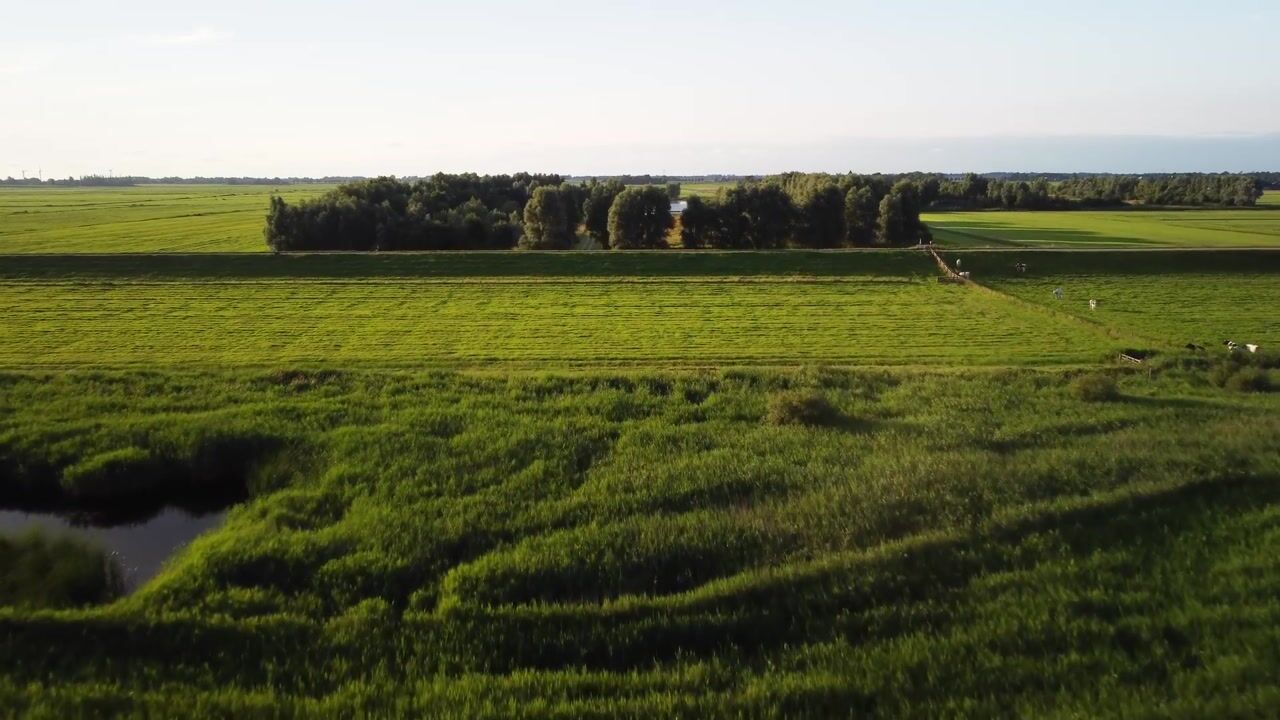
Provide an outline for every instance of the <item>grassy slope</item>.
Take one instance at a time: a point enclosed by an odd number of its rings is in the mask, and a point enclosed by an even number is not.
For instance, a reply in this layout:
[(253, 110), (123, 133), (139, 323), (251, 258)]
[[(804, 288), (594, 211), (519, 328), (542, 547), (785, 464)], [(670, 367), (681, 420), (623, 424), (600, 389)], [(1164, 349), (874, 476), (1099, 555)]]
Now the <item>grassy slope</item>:
[[(1279, 397), (1227, 395), (1195, 375), (1127, 376), (1120, 403), (1090, 404), (1071, 399), (1062, 376), (1031, 372), (939, 375), (797, 372), (477, 377), (413, 373), (346, 373), (299, 380), (266, 373), (27, 373), (3, 375), (0, 450), (23, 468), (58, 468), (123, 445), (178, 448), (199, 433), (271, 435), (286, 440), (287, 454), (257, 467), (258, 496), (190, 548), (143, 591), (108, 608), (58, 612), (0, 611), (0, 699), (17, 710), (245, 713), (276, 711), (477, 716), (819, 714), (873, 709), (887, 715), (1104, 714), (1258, 712), (1276, 700), (1278, 553)], [(762, 425), (769, 392), (786, 387), (821, 388), (858, 422), (829, 430)]]
[(965, 288), (935, 283), (932, 261), (918, 253), (853, 253), (470, 255), (147, 258), (39, 258), (7, 264), (0, 272), (0, 310), (13, 320), (0, 329), (0, 364), (8, 366), (145, 365), (262, 365), (284, 363), (336, 366), (562, 367), (576, 365), (738, 365), (819, 362), (839, 364), (1044, 364), (1089, 362), (1105, 355), (1115, 342), (1089, 324), (1066, 321)]
[(292, 201), (315, 196), (327, 188), (323, 186), (225, 186), (212, 185), (156, 186), (127, 188), (0, 188), (0, 253), (165, 252), (266, 251), (261, 232), (270, 194), (278, 194)]
[[(1272, 350), (1280, 348), (1280, 319), (1274, 309), (1280, 298), (1280, 252), (1262, 251), (1237, 253), (1171, 252), (1154, 254), (1145, 252), (1083, 254), (1063, 251), (1026, 253), (953, 253), (949, 259), (958, 257), (978, 282), (1030, 302), (1111, 328), (1127, 336), (1162, 345), (1180, 346), (1189, 342), (1217, 349), (1224, 339), (1253, 343)], [(1027, 274), (1014, 272), (1012, 265), (1019, 260), (1028, 264)], [(1061, 302), (1053, 298), (1053, 289), (1062, 287), (1065, 297)], [(1088, 309), (1089, 299), (1099, 300), (1098, 311)]]
[(931, 213), (921, 216), (933, 232), (936, 241), (948, 247), (1232, 247), (1280, 247), (1280, 210), (1272, 207), (1230, 210), (1008, 212), (1002, 211)]

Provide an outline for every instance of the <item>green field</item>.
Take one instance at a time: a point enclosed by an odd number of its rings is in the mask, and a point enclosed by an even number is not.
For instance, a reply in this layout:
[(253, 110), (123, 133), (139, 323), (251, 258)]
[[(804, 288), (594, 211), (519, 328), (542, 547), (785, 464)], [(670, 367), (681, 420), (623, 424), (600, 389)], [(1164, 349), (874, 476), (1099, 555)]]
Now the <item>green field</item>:
[(211, 252), (266, 251), (262, 233), (270, 194), (278, 194), (291, 201), (312, 197), (326, 190), (328, 186), (150, 185), (124, 188), (0, 188), (0, 253)]
[(1280, 247), (1280, 209), (1229, 209), (1102, 211), (996, 211), (925, 213), (921, 218), (930, 228), (938, 245), (955, 248), (984, 247), (1104, 248), (1113, 247)]
[[(162, 459), (167, 472), (147, 477), (151, 493), (170, 493), (197, 476), (211, 446), (229, 454), (253, 492), (220, 528), (198, 539), (140, 592), (104, 607), (0, 609), (0, 701), (15, 714), (67, 715), (580, 717), (831, 716), (864, 709), (891, 716), (1258, 716), (1280, 699), (1274, 668), (1280, 661), (1280, 496), (1280, 396), (1229, 394), (1192, 372), (1119, 375), (1122, 400), (1091, 404), (1071, 395), (1068, 376), (1032, 371), (977, 373), (727, 371), (483, 376), (417, 373), (150, 370), (0, 374), (0, 455), (8, 482), (38, 488), (134, 448), (136, 474)], [(824, 393), (846, 418), (825, 428), (763, 423), (771, 397), (785, 390)]]
[(733, 187), (738, 183), (734, 182), (690, 182), (681, 184), (682, 197), (687, 198), (696, 195), (705, 198), (715, 198), (720, 190)]
[[(0, 510), (55, 511), (71, 516), (230, 504), (226, 518), (175, 554), (133, 594), (121, 595), (111, 549), (96, 541), (0, 531), (0, 716), (605, 718), (622, 717), (1263, 717), (1280, 705), (1280, 392), (1280, 362), (1268, 353), (1229, 360), (1222, 339), (1280, 349), (1280, 250), (945, 250), (977, 284), (940, 283), (936, 262), (920, 250), (689, 252), (316, 254), (124, 252), (130, 239), (69, 241), (76, 227), (44, 230), (54, 249), (8, 244), (0, 278)], [(1119, 351), (1151, 354), (1141, 369), (1115, 362)]]
[[(1020, 255), (1015, 253), (956, 253), (978, 282), (1043, 307), (1079, 318), (1156, 347), (1177, 347), (1190, 343), (1210, 347), (1217, 353), (1225, 339), (1251, 343), (1273, 350), (1280, 349), (1280, 316), (1274, 310), (1280, 299), (1280, 251), (1262, 251), (1224, 254), (1205, 251), (1084, 253), (1040, 251)], [(1013, 263), (1027, 263), (1027, 273), (1014, 272)], [(1065, 295), (1060, 302), (1052, 294), (1059, 287)], [(1098, 300), (1098, 310), (1089, 310), (1089, 300)]]
[(530, 255), (421, 255), (398, 259), (372, 256), (206, 256), (189, 260), (158, 257), (17, 258), (0, 269), (0, 311), (11, 320), (0, 329), (0, 365), (11, 367), (104, 365), (261, 365), (279, 363), (475, 368), (510, 367), (556, 368), (589, 365), (677, 366), (772, 365), (814, 362), (844, 365), (1005, 365), (1086, 363), (1105, 356), (1115, 343), (1099, 329), (958, 286), (937, 284), (934, 263), (922, 253), (851, 252), (843, 253), (568, 254), (535, 256), (520, 275), (508, 275)]
[(1259, 201), (1260, 205), (1273, 207), (1280, 206), (1280, 190), (1269, 190), (1264, 192), (1263, 196)]

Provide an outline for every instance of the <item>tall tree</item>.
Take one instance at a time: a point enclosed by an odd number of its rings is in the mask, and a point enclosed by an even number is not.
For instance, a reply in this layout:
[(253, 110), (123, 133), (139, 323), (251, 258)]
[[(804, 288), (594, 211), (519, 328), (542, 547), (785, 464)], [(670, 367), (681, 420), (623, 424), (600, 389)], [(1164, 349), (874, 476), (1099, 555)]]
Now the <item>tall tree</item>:
[(770, 249), (783, 247), (791, 233), (795, 212), (794, 206), (787, 194), (779, 187), (774, 185), (740, 185), (726, 191), (721, 204), (724, 218), (723, 239), (729, 246), (754, 249)]
[(587, 185), (587, 195), (583, 207), (584, 221), (588, 235), (606, 249), (610, 246), (609, 229), (609, 213), (615, 199), (626, 187), (618, 180), (608, 180), (604, 182), (597, 182), (593, 181)]
[(669, 197), (663, 189), (656, 187), (633, 187), (625, 190), (616, 197), (610, 210), (608, 226), (611, 247), (618, 249), (651, 249), (667, 247), (666, 237), (673, 224)]
[(535, 189), (523, 212), (524, 228), (524, 236), (519, 243), (522, 248), (540, 250), (559, 250), (572, 248), (572, 236), (568, 224), (568, 218), (564, 205), (563, 195), (558, 187), (540, 186)]
[(797, 217), (798, 223), (792, 243), (800, 247), (829, 248), (841, 247), (846, 241), (847, 229), (845, 214), (845, 199), (836, 184), (828, 182), (821, 185), (807, 193), (798, 210)]
[(856, 246), (867, 246), (875, 242), (879, 209), (879, 202), (871, 186), (851, 187), (845, 197), (844, 214), (847, 230), (847, 243)]
[(681, 243), (684, 248), (693, 249), (708, 247), (716, 247), (720, 245), (718, 234), (721, 224), (720, 207), (708, 203), (696, 195), (689, 198), (687, 206), (681, 217)]

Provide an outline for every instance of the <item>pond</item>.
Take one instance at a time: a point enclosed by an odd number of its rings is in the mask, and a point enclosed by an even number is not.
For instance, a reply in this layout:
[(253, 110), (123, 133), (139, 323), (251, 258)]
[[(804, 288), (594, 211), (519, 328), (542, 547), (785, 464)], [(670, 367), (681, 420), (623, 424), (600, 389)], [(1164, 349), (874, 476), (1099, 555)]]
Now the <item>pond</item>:
[(167, 559), (201, 533), (219, 526), (225, 517), (226, 510), (196, 513), (173, 507), (166, 507), (157, 512), (142, 516), (124, 517), (84, 513), (27, 512), (16, 510), (0, 510), (0, 534), (11, 535), (21, 533), (36, 526), (50, 535), (70, 535), (98, 544), (116, 557), (123, 572), (125, 593), (132, 592), (157, 574)]

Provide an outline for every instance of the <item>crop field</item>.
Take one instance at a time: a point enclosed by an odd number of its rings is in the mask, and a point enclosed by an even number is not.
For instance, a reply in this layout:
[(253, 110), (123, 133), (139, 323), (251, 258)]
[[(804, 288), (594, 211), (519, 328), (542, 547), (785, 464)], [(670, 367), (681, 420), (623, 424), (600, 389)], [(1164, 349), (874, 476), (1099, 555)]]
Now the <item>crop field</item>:
[(1269, 190), (1264, 192), (1263, 196), (1259, 201), (1259, 205), (1275, 207), (1280, 207), (1280, 190)]
[[(925, 254), (870, 253), (793, 255), (793, 275), (757, 275), (777, 256), (765, 253), (730, 259), (719, 275), (714, 261), (731, 255), (626, 255), (636, 267), (626, 275), (600, 276), (596, 262), (627, 265), (614, 254), (543, 257), (539, 275), (489, 275), (474, 255), (418, 256), (418, 268), (373, 257), (203, 257), (185, 265), (161, 257), (52, 259), (12, 263), (0, 270), (0, 312), (10, 319), (0, 330), (0, 365), (12, 367), (107, 365), (133, 366), (307, 364), (483, 368), (503, 366), (545, 368), (591, 365), (709, 366), (820, 363), (847, 365), (1085, 364), (1106, 356), (1116, 342), (1091, 324), (1061, 318), (958, 286), (937, 284), (933, 263)], [(680, 266), (706, 273), (688, 276), (635, 274)], [(523, 256), (489, 256), (500, 273)], [(257, 276), (237, 276), (228, 268), (246, 267), (251, 259)], [(297, 274), (309, 261), (322, 276)], [(398, 266), (399, 277), (378, 276)], [(830, 275), (843, 266), (850, 274)]]
[(936, 243), (949, 248), (989, 247), (1065, 248), (1156, 247), (1280, 247), (1280, 208), (1271, 206), (1247, 209), (1060, 211), (994, 211), (927, 213), (920, 217), (931, 229)]
[(216, 252), (265, 251), (262, 229), (271, 193), (295, 201), (321, 194), (328, 186), (148, 185), (128, 188), (0, 188), (0, 253)]

